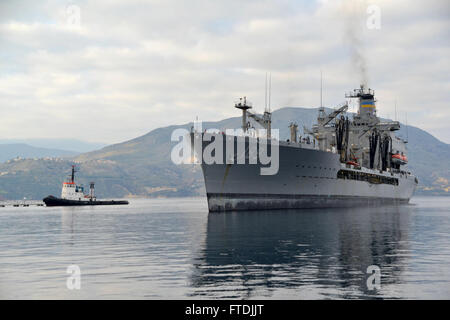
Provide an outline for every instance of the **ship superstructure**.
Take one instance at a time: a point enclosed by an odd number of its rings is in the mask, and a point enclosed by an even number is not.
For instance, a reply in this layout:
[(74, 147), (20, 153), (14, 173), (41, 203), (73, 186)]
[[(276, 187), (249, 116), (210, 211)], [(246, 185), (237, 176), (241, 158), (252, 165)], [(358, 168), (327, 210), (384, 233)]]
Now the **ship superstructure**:
[(319, 150), (328, 152), (332, 151), (339, 153), (341, 163), (345, 163), (359, 167), (379, 170), (381, 172), (396, 172), (400, 171), (402, 165), (406, 165), (408, 161), (406, 155), (406, 141), (396, 136), (394, 132), (400, 130), (400, 123), (396, 121), (383, 122), (376, 116), (376, 101), (374, 97), (374, 92), (370, 89), (366, 90), (363, 85), (359, 88), (350, 93), (345, 96), (351, 99), (357, 99), (359, 110), (352, 120), (344, 116), (344, 112), (348, 111), (348, 105), (346, 104), (329, 114), (326, 113), (324, 108), (320, 108), (317, 124), (313, 126), (311, 133), (318, 142)]
[[(413, 194), (418, 183), (418, 179), (404, 168), (407, 162), (405, 141), (394, 134), (400, 129), (400, 123), (396, 121), (382, 122), (376, 113), (376, 99), (373, 91), (362, 86), (345, 96), (358, 102), (358, 112), (351, 118), (347, 117), (348, 104), (346, 103), (327, 113), (326, 108), (320, 107), (317, 122), (312, 128), (304, 128), (304, 136), (298, 136), (298, 126), (294, 121), (290, 125), (290, 139), (280, 142), (271, 136), (271, 113), (267, 109), (262, 116), (249, 112), (252, 107), (245, 97), (234, 106), (242, 111), (242, 137), (220, 133), (227, 142), (224, 146), (222, 163), (201, 163), (204, 176), (209, 209), (211, 211), (324, 207), (348, 206), (375, 203), (407, 203)], [(256, 164), (249, 159), (249, 149), (253, 141), (260, 148), (262, 143), (279, 147), (279, 168), (275, 175), (261, 175), (261, 164)], [(192, 142), (201, 139), (202, 153), (209, 144), (219, 138), (217, 133), (191, 133)], [(236, 156), (246, 159), (240, 163), (228, 161), (226, 147), (232, 146), (233, 151), (239, 150), (238, 141), (245, 141), (244, 153)], [(266, 135), (262, 137), (252, 135), (250, 119), (255, 119), (266, 131)]]
[(72, 170), (71, 174), (70, 179), (69, 181), (63, 182), (61, 197), (62, 199), (71, 200), (77, 200), (79, 201), (87, 199), (92, 200), (96, 200), (94, 193), (94, 183), (90, 183), (90, 193), (88, 194), (84, 194), (84, 187), (75, 183), (75, 166), (72, 166)]

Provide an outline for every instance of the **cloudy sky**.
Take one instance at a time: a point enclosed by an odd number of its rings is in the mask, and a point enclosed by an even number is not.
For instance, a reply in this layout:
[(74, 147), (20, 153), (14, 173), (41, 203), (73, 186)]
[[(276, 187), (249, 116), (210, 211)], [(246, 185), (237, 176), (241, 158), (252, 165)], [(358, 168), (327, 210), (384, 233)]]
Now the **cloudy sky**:
[(446, 143), (450, 143), (450, 4), (449, 0), (343, 1), (257, 0), (121, 1), (104, 0), (90, 1), (16, 1), (1, 0), (0, 5), (0, 139), (40, 138), (71, 138), (110, 143), (120, 142), (144, 134), (157, 127), (191, 121), (197, 116), (202, 120), (215, 120), (238, 115), (232, 104), (238, 97), (246, 95), (260, 112), (264, 107), (265, 73), (272, 72), (272, 109), (290, 106), (317, 107), (319, 103), (320, 73), (322, 69), (324, 86), (324, 105), (332, 107), (345, 101), (344, 94), (365, 82), (376, 91), (379, 115), (394, 118), (396, 103), (398, 120), (405, 121), (406, 113), (410, 124), (425, 129)]

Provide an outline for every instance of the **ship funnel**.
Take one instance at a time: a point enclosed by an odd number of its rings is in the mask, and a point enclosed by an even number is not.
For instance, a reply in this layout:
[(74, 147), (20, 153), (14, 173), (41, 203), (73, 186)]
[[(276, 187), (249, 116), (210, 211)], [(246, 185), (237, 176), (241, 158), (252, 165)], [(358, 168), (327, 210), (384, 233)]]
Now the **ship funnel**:
[(376, 116), (376, 107), (375, 103), (376, 101), (374, 97), (374, 92), (371, 88), (367, 89), (362, 84), (359, 89), (355, 89), (352, 93), (346, 95), (347, 98), (358, 98), (359, 102), (359, 115), (362, 117), (367, 117)]

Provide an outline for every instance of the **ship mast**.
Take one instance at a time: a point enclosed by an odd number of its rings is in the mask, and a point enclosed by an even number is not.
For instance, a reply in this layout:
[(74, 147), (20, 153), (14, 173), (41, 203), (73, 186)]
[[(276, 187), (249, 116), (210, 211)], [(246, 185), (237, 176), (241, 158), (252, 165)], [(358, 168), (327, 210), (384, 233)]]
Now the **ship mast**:
[(94, 182), (90, 182), (90, 199), (93, 200), (94, 200), (95, 196), (94, 190), (95, 186), (95, 183)]
[(323, 106), (323, 85), (322, 70), (320, 73), (320, 81), (321, 79), (320, 88), (320, 107), (322, 110)]
[(247, 122), (247, 114), (248, 110), (252, 108), (251, 103), (246, 101), (248, 100), (246, 98), (244, 95), (244, 97), (239, 99), (239, 102), (235, 103), (235, 108), (241, 109), (242, 111), (242, 128), (244, 133), (247, 132), (248, 127)]
[(72, 165), (71, 179), (71, 183), (74, 183), (75, 171), (75, 165)]

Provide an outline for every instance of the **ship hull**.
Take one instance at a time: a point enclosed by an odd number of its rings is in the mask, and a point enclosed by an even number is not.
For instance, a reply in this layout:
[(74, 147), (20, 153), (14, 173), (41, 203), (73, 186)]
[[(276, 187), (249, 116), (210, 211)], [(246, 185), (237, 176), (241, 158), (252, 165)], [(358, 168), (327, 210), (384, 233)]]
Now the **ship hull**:
[[(396, 179), (396, 184), (371, 183), (367, 181), (358, 181), (338, 178), (338, 172), (344, 168), (337, 154), (304, 147), (299, 145), (285, 142), (279, 142), (279, 168), (277, 173), (273, 175), (261, 175), (261, 167), (268, 167), (257, 164), (246, 164), (226, 163), (225, 155), (222, 164), (201, 164), (205, 183), (209, 212), (278, 209), (324, 208), (361, 206), (385, 204), (403, 204), (408, 203), (417, 186), (417, 180), (414, 176), (403, 173), (381, 173), (376, 170), (363, 169), (358, 171), (370, 174), (376, 174), (384, 177)], [(202, 151), (210, 143), (202, 142)], [(231, 140), (236, 138), (228, 136)], [(226, 149), (222, 153), (226, 155)]]
[(328, 208), (364, 206), (389, 205), (394, 205), (407, 204), (410, 199), (403, 199), (376, 197), (352, 196), (336, 196), (304, 195), (266, 194), (211, 194), (207, 194), (209, 212), (234, 211), (263, 210), (286, 209)]
[(126, 205), (130, 202), (123, 200), (71, 200), (59, 198), (57, 198), (53, 196), (49, 196), (45, 198), (44, 197), (43, 201), (48, 207), (57, 206), (86, 206), (109, 205)]

